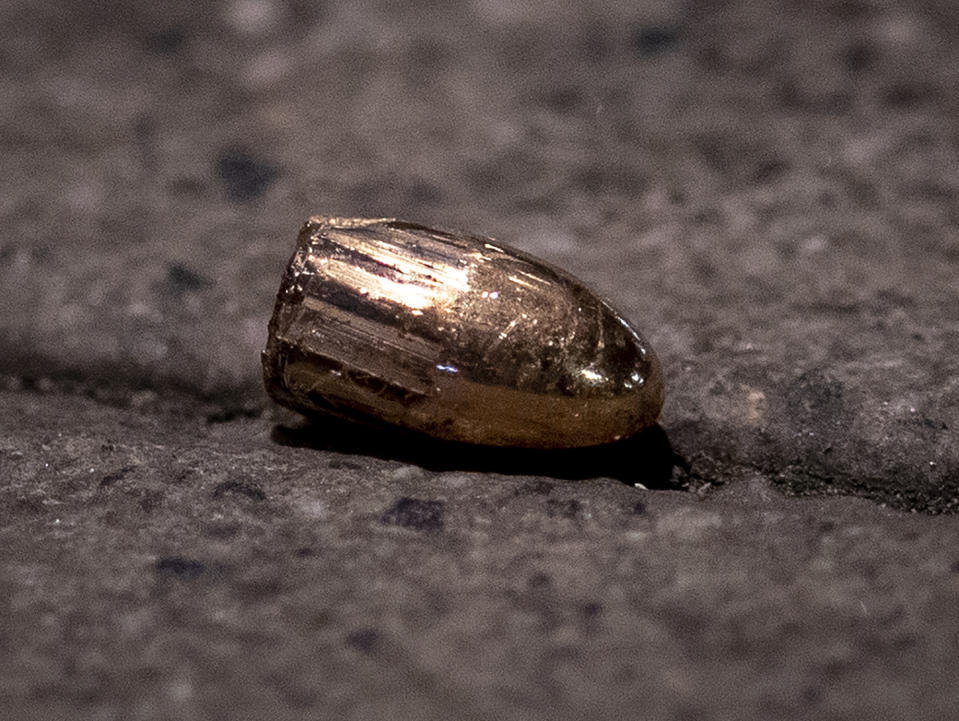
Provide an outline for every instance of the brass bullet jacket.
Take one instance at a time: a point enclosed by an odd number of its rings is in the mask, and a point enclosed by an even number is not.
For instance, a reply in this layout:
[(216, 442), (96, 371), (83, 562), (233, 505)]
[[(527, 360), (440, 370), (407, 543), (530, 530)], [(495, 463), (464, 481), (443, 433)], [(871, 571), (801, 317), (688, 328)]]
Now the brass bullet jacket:
[(665, 397), (660, 362), (640, 335), (612, 308), (570, 275), (490, 238), (442, 231), (393, 219), (338, 218), (315, 216), (304, 225), (279, 290), (262, 359), (266, 389), (277, 402), (305, 414), (331, 414), (365, 422), (389, 424), (443, 439), (477, 444), (539, 448), (563, 448), (611, 443), (656, 422)]

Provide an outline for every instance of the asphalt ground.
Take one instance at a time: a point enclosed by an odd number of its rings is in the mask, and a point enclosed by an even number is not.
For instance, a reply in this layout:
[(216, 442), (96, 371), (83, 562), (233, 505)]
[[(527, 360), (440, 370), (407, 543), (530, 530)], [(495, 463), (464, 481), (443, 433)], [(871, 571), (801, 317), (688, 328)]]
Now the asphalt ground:
[[(959, 701), (959, 442), (959, 109), (956, 96), (959, 12), (952, 2), (505, 3), (322, 3), (246, 0), (217, 3), (7, 2), (0, 13), (0, 718), (353, 718), (950, 719)], [(261, 387), (259, 360), (274, 295), (300, 223), (312, 213), (397, 217), (494, 236), (580, 276), (641, 328), (663, 361), (668, 393), (660, 426), (617, 446), (560, 454), (481, 451), (400, 438), (334, 423), (310, 425), (271, 404)]]

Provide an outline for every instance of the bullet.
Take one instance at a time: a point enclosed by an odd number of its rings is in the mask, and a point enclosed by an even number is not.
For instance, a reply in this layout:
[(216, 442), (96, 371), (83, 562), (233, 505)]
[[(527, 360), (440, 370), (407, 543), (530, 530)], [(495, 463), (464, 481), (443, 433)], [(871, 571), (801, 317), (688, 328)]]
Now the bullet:
[(443, 231), (394, 219), (315, 217), (305, 223), (279, 289), (262, 360), (266, 390), (279, 403), (307, 415), (332, 415), (376, 425), (386, 424), (448, 440), (487, 445), (535, 448), (566, 448), (609, 443), (633, 434), (657, 421), (665, 391), (660, 363), (640, 334), (613, 308), (569, 274), (495, 240), (465, 233)]

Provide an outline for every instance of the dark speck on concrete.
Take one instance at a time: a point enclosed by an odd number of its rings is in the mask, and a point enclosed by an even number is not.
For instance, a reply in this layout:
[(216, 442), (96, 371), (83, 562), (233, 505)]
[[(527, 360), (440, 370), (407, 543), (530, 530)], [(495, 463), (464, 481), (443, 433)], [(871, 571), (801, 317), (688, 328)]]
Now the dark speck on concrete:
[(582, 103), (582, 97), (579, 90), (575, 88), (567, 88), (561, 87), (549, 90), (542, 96), (542, 101), (545, 106), (558, 113), (563, 114), (573, 111)]
[(362, 628), (351, 632), (347, 635), (346, 640), (347, 645), (365, 654), (371, 654), (376, 651), (381, 642), (381, 636), (380, 632), (373, 628)]
[(166, 277), (166, 284), (170, 291), (175, 294), (202, 290), (212, 285), (212, 281), (181, 263), (173, 263), (168, 266)]
[(99, 484), (102, 489), (110, 486), (127, 476), (130, 472), (134, 470), (135, 466), (126, 466), (103, 476)]
[(678, 28), (670, 26), (646, 26), (635, 31), (633, 39), (634, 48), (639, 55), (647, 57), (657, 55), (673, 48), (681, 38)]
[(923, 416), (919, 422), (920, 422), (923, 427), (937, 431), (944, 431), (948, 430), (948, 425), (943, 422)]
[(591, 601), (583, 604), (581, 608), (581, 612), (584, 618), (594, 618), (598, 616), (602, 613), (603, 609), (602, 603), (595, 601)]
[(175, 578), (183, 580), (193, 580), (199, 578), (206, 570), (206, 566), (200, 561), (180, 556), (172, 556), (160, 558), (154, 563), (154, 569), (158, 576), (163, 577)]
[(382, 514), (381, 520), (384, 524), (395, 525), (416, 530), (428, 532), (438, 531), (444, 529), (444, 514), (445, 504), (440, 501), (419, 499), (408, 497), (402, 497)]
[(407, 192), (410, 203), (414, 205), (424, 204), (425, 205), (437, 203), (441, 201), (443, 196), (443, 190), (438, 186), (429, 182), (419, 180), (411, 182), (407, 188)]
[(245, 149), (237, 146), (225, 150), (216, 161), (216, 174), (223, 184), (230, 199), (237, 202), (246, 202), (261, 197), (278, 175), (277, 169), (269, 163), (255, 157)]
[(549, 574), (538, 572), (530, 576), (527, 582), (527, 585), (530, 590), (540, 590), (548, 588), (552, 586), (552, 580)]
[(871, 45), (864, 43), (856, 43), (849, 46), (845, 51), (843, 57), (846, 66), (849, 71), (857, 73), (865, 72), (873, 69), (876, 61), (876, 54), (875, 50)]
[(788, 164), (776, 158), (769, 158), (760, 162), (755, 169), (754, 178), (758, 183), (767, 183), (772, 182), (780, 178), (788, 169)]
[(267, 497), (264, 491), (257, 484), (240, 480), (230, 480), (219, 483), (213, 490), (212, 498), (219, 498), (228, 495), (236, 495), (243, 496), (254, 501), (264, 501)]
[(896, 109), (908, 110), (924, 103), (930, 102), (935, 99), (937, 95), (936, 91), (923, 84), (915, 83), (897, 83), (887, 88), (882, 95), (882, 99), (885, 106)]

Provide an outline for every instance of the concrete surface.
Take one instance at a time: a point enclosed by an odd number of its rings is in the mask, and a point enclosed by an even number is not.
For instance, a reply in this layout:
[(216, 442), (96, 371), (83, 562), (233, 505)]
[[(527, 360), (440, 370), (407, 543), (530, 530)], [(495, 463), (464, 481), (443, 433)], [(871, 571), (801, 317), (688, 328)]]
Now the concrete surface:
[[(959, 420), (959, 41), (959, 10), (952, 1), (512, 3), (495, 0), (419, 4), (236, 0), (208, 3), (0, 3), (0, 573), (0, 717), (15, 719), (356, 718), (951, 719), (959, 701)], [(661, 427), (615, 447), (559, 455), (470, 451), (330, 425), (308, 426), (270, 404), (260, 388), (258, 359), (276, 287), (300, 222), (313, 212), (399, 217), (492, 234), (580, 275), (642, 328), (664, 361), (669, 389)]]

